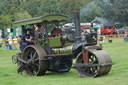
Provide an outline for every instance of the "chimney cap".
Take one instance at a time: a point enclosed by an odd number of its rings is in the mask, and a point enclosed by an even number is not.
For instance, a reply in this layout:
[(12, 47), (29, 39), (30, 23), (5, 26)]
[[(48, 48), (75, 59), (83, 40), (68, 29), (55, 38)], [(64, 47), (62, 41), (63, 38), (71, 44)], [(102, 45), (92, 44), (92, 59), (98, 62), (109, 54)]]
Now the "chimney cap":
[(80, 9), (73, 9), (72, 12), (80, 12)]

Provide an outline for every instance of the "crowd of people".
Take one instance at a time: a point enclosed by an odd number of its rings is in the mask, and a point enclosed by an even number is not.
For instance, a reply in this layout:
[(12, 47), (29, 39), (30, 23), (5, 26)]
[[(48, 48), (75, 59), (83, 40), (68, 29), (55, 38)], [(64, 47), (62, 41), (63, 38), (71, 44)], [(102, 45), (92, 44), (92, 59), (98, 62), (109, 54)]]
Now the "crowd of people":
[(11, 35), (6, 35), (5, 38), (0, 37), (0, 48), (4, 46), (2, 45), (5, 45), (5, 49), (7, 50), (12, 49), (18, 49), (18, 45), (19, 37), (15, 36), (13, 39)]

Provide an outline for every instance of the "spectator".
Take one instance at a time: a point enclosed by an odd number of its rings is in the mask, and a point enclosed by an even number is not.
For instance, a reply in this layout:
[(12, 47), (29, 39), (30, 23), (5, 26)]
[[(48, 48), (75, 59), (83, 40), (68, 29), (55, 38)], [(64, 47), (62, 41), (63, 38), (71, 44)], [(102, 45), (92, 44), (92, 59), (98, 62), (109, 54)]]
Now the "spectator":
[(17, 39), (18, 42), (17, 42), (19, 45), (20, 48), (20, 41), (22, 38), (22, 36), (20, 34)]
[(0, 36), (0, 49), (2, 46), (2, 38)]
[(9, 49), (12, 49), (12, 43), (13, 45), (12, 37), (10, 35), (8, 39), (9, 45)]
[(124, 28), (122, 28), (120, 30), (119, 29), (120, 37), (124, 37), (124, 35), (122, 35), (126, 33), (125, 32)]
[(13, 38), (14, 46), (14, 48), (17, 49), (17, 42), (18, 44), (17, 40), (18, 40), (16, 36)]
[(87, 33), (88, 34), (86, 30), (86, 29), (81, 30), (83, 31), (81, 34), (82, 40), (84, 41), (86, 37)]
[(9, 35), (6, 35), (5, 40), (5, 49), (8, 50), (9, 48), (8, 36)]
[(85, 33), (83, 32), (81, 33), (82, 41), (86, 40), (85, 39)]

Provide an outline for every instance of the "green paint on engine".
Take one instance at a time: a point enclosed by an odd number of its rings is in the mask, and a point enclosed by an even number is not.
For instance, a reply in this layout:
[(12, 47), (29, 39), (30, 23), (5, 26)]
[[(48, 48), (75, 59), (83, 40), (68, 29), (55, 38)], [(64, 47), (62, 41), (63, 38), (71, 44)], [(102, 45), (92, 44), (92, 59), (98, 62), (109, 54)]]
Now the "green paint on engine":
[(68, 46), (63, 48), (54, 48), (53, 50), (54, 54), (72, 54), (72, 49), (73, 45), (70, 45), (72, 46)]
[(50, 48), (54, 48), (61, 47), (61, 43), (60, 36), (56, 36), (58, 37), (50, 38), (49, 39), (49, 46)]

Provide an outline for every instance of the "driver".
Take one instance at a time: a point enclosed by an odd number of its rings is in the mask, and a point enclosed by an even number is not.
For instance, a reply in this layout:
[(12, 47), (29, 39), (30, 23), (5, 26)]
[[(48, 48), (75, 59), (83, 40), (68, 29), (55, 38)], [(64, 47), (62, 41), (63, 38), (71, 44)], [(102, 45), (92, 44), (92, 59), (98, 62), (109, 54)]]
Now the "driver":
[(28, 31), (27, 29), (26, 34), (25, 33), (20, 41), (20, 50), (23, 51), (26, 46), (29, 45), (34, 45), (34, 43), (32, 41), (32, 37), (29, 30)]

